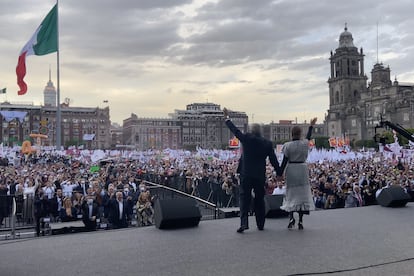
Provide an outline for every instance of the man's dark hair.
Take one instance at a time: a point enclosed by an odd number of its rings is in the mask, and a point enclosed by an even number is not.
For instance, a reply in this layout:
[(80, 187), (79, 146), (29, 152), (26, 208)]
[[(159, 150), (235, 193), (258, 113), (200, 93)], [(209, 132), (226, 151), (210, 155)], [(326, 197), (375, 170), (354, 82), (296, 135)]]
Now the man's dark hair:
[(252, 124), (250, 128), (251, 128), (251, 133), (258, 136), (261, 136), (261, 126), (258, 124)]
[(292, 133), (292, 139), (297, 139), (295, 140), (301, 139), (302, 131), (302, 129), (300, 127), (296, 126), (294, 126), (291, 131)]

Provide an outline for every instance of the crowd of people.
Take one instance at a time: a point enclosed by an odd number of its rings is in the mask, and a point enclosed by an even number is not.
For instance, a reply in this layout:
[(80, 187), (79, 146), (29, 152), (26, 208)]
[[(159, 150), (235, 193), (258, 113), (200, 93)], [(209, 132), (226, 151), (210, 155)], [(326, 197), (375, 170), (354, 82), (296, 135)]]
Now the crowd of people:
[[(37, 224), (40, 218), (47, 216), (57, 221), (83, 220), (87, 228), (95, 229), (97, 220), (105, 221), (115, 228), (128, 226), (136, 212), (137, 220), (140, 225), (153, 225), (153, 196), (144, 181), (148, 181), (167, 186), (207, 200), (221, 207), (232, 207), (239, 206), (240, 179), (237, 171), (240, 155), (239, 151), (200, 150), (196, 152), (180, 151), (147, 151), (133, 154), (139, 158), (112, 157), (93, 162), (87, 162), (72, 155), (56, 154), (52, 152), (44, 152), (29, 156), (20, 156), (18, 162), (0, 167), (0, 224), (4, 224), (4, 219), (10, 215), (12, 203), (11, 197), (16, 198), (16, 220)], [(391, 185), (400, 185), (412, 196), (414, 192), (414, 166), (407, 155), (403, 158), (397, 158), (393, 155), (375, 152), (353, 154), (358, 158), (326, 159), (313, 162), (309, 160), (313, 157), (311, 152), (308, 160), (309, 178), (313, 199), (317, 209), (357, 207), (376, 204), (376, 197), (381, 189)], [(283, 181), (278, 178), (269, 162), (266, 168), (266, 194), (282, 194), (286, 192)], [(280, 162), (282, 156), (278, 152), (277, 156)], [(314, 149), (314, 154), (322, 154)]]

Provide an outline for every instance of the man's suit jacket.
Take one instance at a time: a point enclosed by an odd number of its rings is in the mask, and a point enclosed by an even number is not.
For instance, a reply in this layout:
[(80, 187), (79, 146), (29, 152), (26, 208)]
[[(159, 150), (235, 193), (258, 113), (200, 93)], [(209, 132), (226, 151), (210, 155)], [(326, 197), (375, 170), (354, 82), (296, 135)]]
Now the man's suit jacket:
[[(92, 220), (89, 219), (90, 211), (88, 203), (85, 200), (82, 205), (82, 220), (84, 223), (86, 228), (92, 229), (96, 229), (96, 224), (97, 226), (96, 219), (92, 221)], [(92, 212), (91, 216), (95, 216), (95, 218), (98, 218), (98, 206), (96, 202), (93, 202), (92, 207)]]
[[(56, 195), (49, 199), (49, 203), (50, 213), (55, 216), (58, 216), (59, 214), (58, 205), (58, 198)], [(60, 198), (61, 202), (61, 206), (63, 209), (63, 197)]]
[(107, 191), (105, 193), (102, 198), (102, 204), (104, 207), (104, 217), (107, 218), (110, 216), (111, 203), (114, 198), (115, 198), (115, 193), (111, 198)]
[(128, 206), (128, 202), (125, 200), (123, 200), (123, 206), (122, 217), (120, 218), (119, 208), (119, 204), (117, 200), (115, 199), (111, 199), (110, 206), (110, 213), (109, 218), (110, 216), (110, 221), (112, 224), (114, 228), (123, 228), (128, 226), (127, 218)]
[[(88, 203), (85, 200), (82, 204), (82, 216), (83, 220), (89, 220), (90, 211)], [(96, 202), (93, 202), (92, 207), (92, 212), (91, 216), (93, 216), (97, 217), (99, 212), (98, 206)]]
[(239, 139), (242, 144), (243, 148), (243, 152), (241, 158), (241, 165), (239, 169), (242, 176), (246, 176), (263, 180), (265, 179), (266, 167), (266, 158), (269, 157), (270, 162), (278, 173), (279, 169), (279, 165), (271, 142), (261, 136), (250, 133), (243, 134), (230, 120), (226, 120), (226, 124), (232, 133)]

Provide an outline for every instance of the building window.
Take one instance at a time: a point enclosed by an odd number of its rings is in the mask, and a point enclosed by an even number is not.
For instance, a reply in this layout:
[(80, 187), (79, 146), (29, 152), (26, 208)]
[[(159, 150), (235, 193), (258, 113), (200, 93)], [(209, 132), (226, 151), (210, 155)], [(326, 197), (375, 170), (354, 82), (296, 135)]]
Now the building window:
[(379, 116), (381, 113), (381, 108), (378, 106), (377, 105), (374, 109), (374, 118), (379, 118)]
[(404, 113), (403, 116), (403, 120), (405, 121), (409, 121), (409, 113)]

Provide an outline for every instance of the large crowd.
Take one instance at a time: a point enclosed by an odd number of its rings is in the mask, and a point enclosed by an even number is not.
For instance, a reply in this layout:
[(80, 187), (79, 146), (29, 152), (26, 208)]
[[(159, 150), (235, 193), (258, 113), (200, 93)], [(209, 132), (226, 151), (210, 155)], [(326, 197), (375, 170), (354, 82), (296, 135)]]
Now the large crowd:
[[(7, 156), (13, 156), (0, 169), (0, 224), (11, 214), (12, 198), (16, 199), (16, 220), (34, 224), (42, 217), (50, 217), (54, 221), (68, 221), (80, 219), (91, 229), (96, 228), (96, 221), (103, 221), (114, 227), (127, 227), (135, 217), (140, 225), (153, 225), (153, 197), (145, 181), (164, 185), (201, 198), (221, 207), (238, 207), (238, 190), (239, 182), (237, 168), (240, 152), (227, 150), (205, 150), (199, 149), (195, 152), (176, 150), (133, 152), (90, 152), (86, 153), (78, 151), (65, 152), (45, 151), (27, 156), (11, 150)], [(308, 158), (311, 186), (315, 204), (318, 209), (324, 209), (356, 207), (376, 204), (376, 197), (382, 189), (391, 185), (399, 185), (412, 196), (414, 192), (414, 168), (411, 151), (401, 154), (374, 152), (376, 151), (339, 153), (335, 150), (325, 151), (313, 149)], [(269, 164), (267, 172), (267, 194), (284, 194), (284, 181), (277, 181), (276, 174)]]

